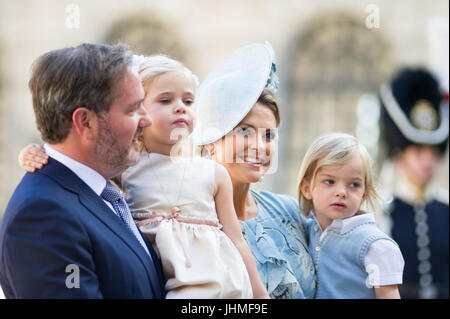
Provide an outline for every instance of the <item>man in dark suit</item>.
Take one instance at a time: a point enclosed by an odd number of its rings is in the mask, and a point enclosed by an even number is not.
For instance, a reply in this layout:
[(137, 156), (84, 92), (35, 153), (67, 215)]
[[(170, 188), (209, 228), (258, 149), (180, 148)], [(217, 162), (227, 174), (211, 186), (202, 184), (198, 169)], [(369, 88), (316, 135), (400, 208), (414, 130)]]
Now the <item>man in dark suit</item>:
[(42, 169), (33, 174), (27, 173), (17, 187), (6, 209), (0, 228), (0, 284), (7, 298), (164, 298), (164, 285), (160, 261), (151, 247), (138, 230), (120, 193), (109, 181), (139, 160), (139, 145), (137, 140), (144, 127), (151, 125), (151, 119), (142, 106), (144, 91), (134, 67), (132, 52), (124, 46), (83, 44), (77, 47), (51, 51), (38, 58), (34, 63), (29, 84), (32, 95), (37, 124), (49, 156), (48, 164)]

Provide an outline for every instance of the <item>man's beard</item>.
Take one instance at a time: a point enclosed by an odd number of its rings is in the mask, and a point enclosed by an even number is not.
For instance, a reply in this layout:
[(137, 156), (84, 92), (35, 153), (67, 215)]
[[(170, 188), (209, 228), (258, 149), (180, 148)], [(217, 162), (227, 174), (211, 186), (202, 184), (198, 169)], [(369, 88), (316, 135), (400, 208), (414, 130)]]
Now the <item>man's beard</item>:
[(126, 145), (121, 145), (118, 141), (118, 135), (111, 128), (106, 120), (100, 120), (99, 123), (98, 140), (95, 149), (95, 154), (97, 155), (101, 162), (120, 174), (129, 167), (137, 163), (139, 154), (138, 151), (133, 151), (131, 142)]

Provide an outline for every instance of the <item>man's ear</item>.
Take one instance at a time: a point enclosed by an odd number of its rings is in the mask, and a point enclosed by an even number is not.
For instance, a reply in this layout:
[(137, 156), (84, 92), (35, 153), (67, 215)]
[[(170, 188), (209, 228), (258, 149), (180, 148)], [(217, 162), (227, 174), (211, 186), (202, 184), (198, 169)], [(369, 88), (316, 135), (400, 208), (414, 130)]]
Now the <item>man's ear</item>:
[(303, 180), (300, 186), (300, 189), (303, 195), (307, 200), (311, 200), (312, 198), (311, 185), (310, 181), (306, 180)]
[(92, 111), (87, 108), (83, 107), (79, 107), (73, 112), (72, 117), (72, 121), (75, 129), (78, 135), (90, 141), (95, 140), (97, 128), (98, 128), (98, 116)]

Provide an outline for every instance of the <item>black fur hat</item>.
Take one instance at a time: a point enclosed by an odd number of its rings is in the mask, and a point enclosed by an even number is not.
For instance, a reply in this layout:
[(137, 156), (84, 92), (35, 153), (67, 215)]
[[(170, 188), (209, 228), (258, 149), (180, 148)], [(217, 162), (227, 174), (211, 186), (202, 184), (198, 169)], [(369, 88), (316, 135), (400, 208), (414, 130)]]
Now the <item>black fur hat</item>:
[(381, 138), (387, 149), (388, 157), (393, 157), (410, 145), (430, 145), (437, 146), (442, 155), (445, 151), (447, 146), (449, 129), (449, 105), (442, 92), (437, 81), (431, 73), (423, 69), (414, 69), (406, 68), (399, 71), (394, 77), (391, 83), (382, 85), (380, 90), (381, 112), (380, 122)]

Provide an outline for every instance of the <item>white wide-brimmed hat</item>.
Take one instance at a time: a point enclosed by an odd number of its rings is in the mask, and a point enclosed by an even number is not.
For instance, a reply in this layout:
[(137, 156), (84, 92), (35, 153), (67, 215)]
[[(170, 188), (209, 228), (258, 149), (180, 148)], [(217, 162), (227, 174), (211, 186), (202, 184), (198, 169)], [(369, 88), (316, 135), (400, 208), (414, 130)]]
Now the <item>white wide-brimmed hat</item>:
[(196, 125), (192, 135), (195, 144), (202, 145), (208, 144), (216, 141), (230, 132), (246, 116), (257, 101), (264, 88), (269, 88), (274, 92), (278, 87), (278, 80), (275, 74), (276, 68), (274, 50), (267, 41), (265, 44), (258, 43), (245, 46), (233, 52), (209, 74), (200, 86), (196, 94), (195, 108), (196, 114)]

